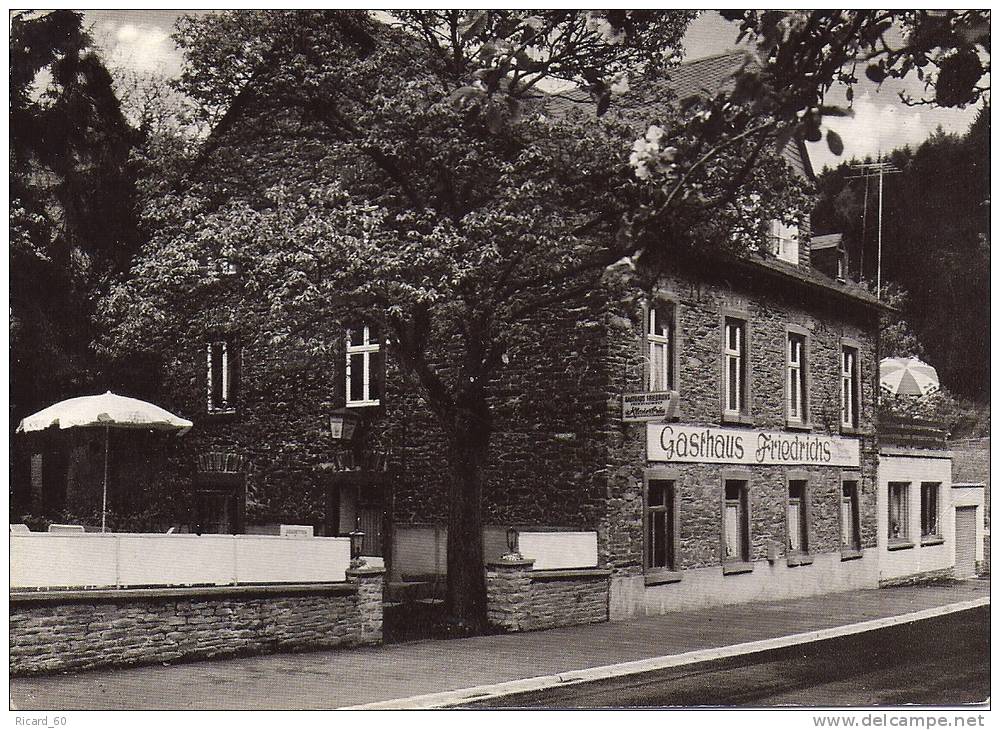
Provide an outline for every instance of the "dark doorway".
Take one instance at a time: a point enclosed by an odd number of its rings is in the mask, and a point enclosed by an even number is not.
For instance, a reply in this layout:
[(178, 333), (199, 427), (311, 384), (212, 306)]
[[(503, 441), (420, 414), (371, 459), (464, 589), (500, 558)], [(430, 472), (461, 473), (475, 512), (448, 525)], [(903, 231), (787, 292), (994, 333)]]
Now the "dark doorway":
[(244, 474), (224, 473), (205, 473), (198, 475), (193, 503), (193, 531), (198, 534), (243, 534), (245, 529), (246, 478)]

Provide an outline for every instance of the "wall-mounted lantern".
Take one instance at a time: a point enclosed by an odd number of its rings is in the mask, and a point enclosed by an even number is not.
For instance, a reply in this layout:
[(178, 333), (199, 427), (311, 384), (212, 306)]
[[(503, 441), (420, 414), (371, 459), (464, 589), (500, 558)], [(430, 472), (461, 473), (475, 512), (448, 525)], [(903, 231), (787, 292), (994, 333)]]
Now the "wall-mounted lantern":
[(348, 441), (351, 440), (354, 434), (359, 420), (356, 414), (346, 409), (339, 409), (330, 414), (330, 432), (333, 439)]

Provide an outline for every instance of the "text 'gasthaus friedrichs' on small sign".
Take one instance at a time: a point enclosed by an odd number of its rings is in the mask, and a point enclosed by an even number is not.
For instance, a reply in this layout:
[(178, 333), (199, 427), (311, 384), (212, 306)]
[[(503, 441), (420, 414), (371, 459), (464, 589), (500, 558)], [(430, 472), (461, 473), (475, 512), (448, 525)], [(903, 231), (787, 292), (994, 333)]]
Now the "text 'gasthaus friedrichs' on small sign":
[(622, 398), (623, 411), (621, 419), (625, 422), (634, 422), (669, 419), (675, 415), (679, 395), (677, 391), (655, 391), (657, 392), (625, 393)]
[(803, 433), (787, 433), (767, 431), (649, 423), (647, 427), (647, 457), (649, 461), (832, 466), (855, 467), (860, 465), (860, 452), (858, 439)]

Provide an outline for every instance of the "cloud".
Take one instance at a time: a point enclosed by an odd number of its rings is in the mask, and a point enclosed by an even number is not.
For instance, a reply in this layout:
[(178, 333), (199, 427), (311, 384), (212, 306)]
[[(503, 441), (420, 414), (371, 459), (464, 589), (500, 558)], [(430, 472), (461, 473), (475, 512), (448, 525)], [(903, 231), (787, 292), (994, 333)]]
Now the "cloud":
[(180, 56), (167, 30), (154, 25), (129, 22), (124, 22), (106, 26), (105, 44), (112, 63), (142, 72), (155, 72), (172, 76), (180, 67)]
[[(856, 98), (853, 107), (854, 115), (850, 117), (824, 117), (823, 129), (834, 129), (844, 142), (844, 152), (839, 158), (830, 153), (825, 140), (809, 144), (809, 152), (815, 169), (820, 170), (824, 165), (834, 166), (852, 158), (877, 157), (879, 153), (886, 153), (906, 145), (917, 146), (929, 137), (940, 126), (947, 132), (963, 134), (976, 116), (976, 108), (948, 109), (931, 106), (910, 107), (900, 103), (896, 88), (888, 89), (884, 87), (879, 91), (865, 90)], [(918, 97), (922, 89), (913, 94)], [(901, 87), (904, 82), (895, 82)], [(830, 100), (836, 104), (841, 100)]]

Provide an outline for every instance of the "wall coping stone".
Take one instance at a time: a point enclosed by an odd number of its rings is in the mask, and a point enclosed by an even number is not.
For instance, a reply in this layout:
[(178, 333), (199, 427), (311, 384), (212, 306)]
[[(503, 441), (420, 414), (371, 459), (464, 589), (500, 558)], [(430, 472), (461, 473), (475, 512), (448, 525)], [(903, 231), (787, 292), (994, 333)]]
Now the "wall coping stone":
[(41, 604), (98, 601), (163, 600), (200, 597), (211, 598), (223, 596), (242, 596), (305, 595), (311, 594), (326, 595), (350, 595), (357, 592), (357, 586), (348, 582), (334, 583), (300, 584), (279, 584), (145, 588), (74, 590), (10, 591), (10, 604)]
[(371, 577), (385, 574), (387, 570), (383, 567), (371, 566), (363, 566), (359, 567), (348, 568), (346, 571), (346, 576), (366, 576)]
[(533, 581), (566, 580), (580, 578), (608, 578), (612, 573), (611, 569), (601, 568), (584, 568), (580, 569), (565, 569), (532, 571), (528, 574)]
[(530, 569), (530, 567), (534, 565), (534, 559), (523, 559), (519, 560), (497, 560), (488, 562), (487, 567), (490, 568), (513, 568)]
[(889, 445), (880, 445), (879, 452), (879, 456), (894, 456), (924, 458), (937, 459), (953, 459), (952, 451), (947, 449), (935, 448), (920, 448), (904, 447)]

